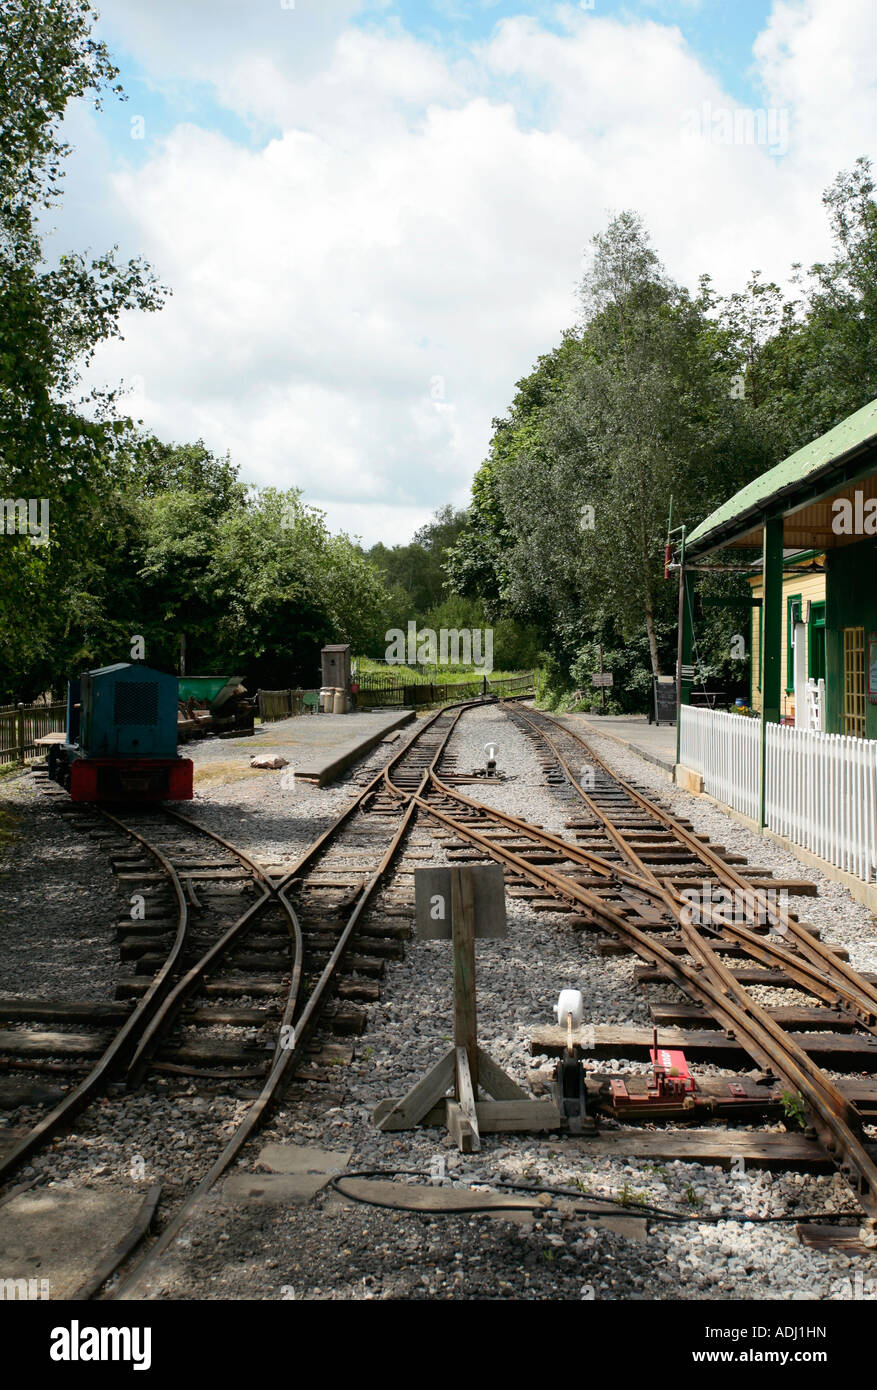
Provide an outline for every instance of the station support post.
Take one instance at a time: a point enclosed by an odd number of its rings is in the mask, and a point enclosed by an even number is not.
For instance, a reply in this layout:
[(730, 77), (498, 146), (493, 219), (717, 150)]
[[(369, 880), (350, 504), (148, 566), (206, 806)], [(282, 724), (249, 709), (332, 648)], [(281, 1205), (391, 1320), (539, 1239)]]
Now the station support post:
[(764, 829), (766, 822), (767, 724), (779, 722), (781, 709), (781, 679), (782, 657), (781, 649), (783, 562), (783, 518), (765, 520), (763, 531), (763, 578), (761, 636), (762, 707), (761, 713), (759, 773), (759, 828)]

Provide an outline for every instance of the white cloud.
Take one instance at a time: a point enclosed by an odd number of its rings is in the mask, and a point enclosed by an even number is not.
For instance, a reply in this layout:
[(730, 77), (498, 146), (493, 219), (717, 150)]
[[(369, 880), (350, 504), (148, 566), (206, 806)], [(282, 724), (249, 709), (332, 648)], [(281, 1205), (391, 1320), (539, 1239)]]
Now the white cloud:
[[(792, 144), (782, 160), (763, 146), (729, 145), (686, 133), (686, 114), (733, 105), (674, 28), (652, 21), (619, 21), (565, 7), (558, 33), (525, 16), (506, 21), (460, 65), (394, 27), (366, 32), (345, 26), (355, 3), (270, 13), (245, 5), (246, 23), (232, 26), (229, 5), (182, 5), (179, 25), (167, 1), (134, 8), (112, 0), (108, 17), (161, 76), (209, 77), (224, 102), (249, 119), (284, 133), (254, 150), (192, 124), (178, 126), (138, 171), (117, 167), (100, 210), (108, 241), (120, 226), (175, 290), (161, 315), (131, 316), (125, 344), (108, 344), (97, 364), (102, 378), (143, 376), (145, 420), (165, 438), (203, 438), (233, 455), (253, 481), (306, 487), (306, 497), (369, 540), (405, 541), (431, 508), (448, 499), (461, 503), (486, 448), (492, 417), (506, 410), (516, 381), (573, 320), (582, 249), (612, 209), (640, 209), (671, 272), (689, 283), (708, 269), (723, 288), (738, 287), (754, 265), (780, 279), (793, 259), (811, 260), (825, 251), (826, 229), (819, 194), (837, 171), (869, 148), (877, 123), (862, 27), (877, 24), (856, 0), (777, 4), (756, 53), (769, 98), (793, 107)], [(280, 21), (302, 25), (300, 49), (282, 45)], [(796, 143), (796, 133), (816, 123), (818, 138)], [(820, 55), (830, 80), (816, 80)], [(850, 105), (842, 80), (857, 86)]]
[(767, 101), (792, 111), (797, 162), (802, 170), (822, 171), (837, 158), (838, 150), (870, 153), (877, 128), (877, 87), (873, 57), (877, 44), (877, 11), (871, 0), (776, 0), (768, 24), (755, 45), (755, 54), (764, 83)]

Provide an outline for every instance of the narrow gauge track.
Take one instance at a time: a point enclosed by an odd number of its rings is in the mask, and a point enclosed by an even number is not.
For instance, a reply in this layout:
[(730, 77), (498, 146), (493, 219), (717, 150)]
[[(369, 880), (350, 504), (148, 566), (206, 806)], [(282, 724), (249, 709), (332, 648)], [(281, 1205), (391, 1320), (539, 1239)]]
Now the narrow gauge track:
[[(248, 854), (187, 816), (169, 808), (111, 812), (92, 807), (77, 819), (109, 848), (120, 882), (145, 900), (145, 916), (118, 924), (122, 950), (138, 972), (119, 981), (119, 993), (137, 1001), (133, 1005), (84, 1002), (73, 1006), (42, 1000), (0, 1000), (6, 1022), (117, 1022), (122, 1012), (121, 1026), (105, 1047), (98, 1035), (64, 1040), (62, 1033), (37, 1038), (36, 1051), (80, 1057), (79, 1061), (42, 1064), (50, 1073), (83, 1069), (82, 1051), (100, 1054), (83, 1079), (0, 1157), (0, 1183), (62, 1130), (115, 1080), (134, 1088), (156, 1071), (192, 1078), (260, 1078), (262, 1088), (222, 1151), (117, 1295), (128, 1297), (256, 1129), (287, 1081), (302, 1069), (314, 1030), (331, 1012), (331, 999), (375, 999), (386, 959), (401, 955), (410, 927), (402, 919), (369, 924), (365, 919), (413, 821), (414, 805), (403, 808), (386, 793), (382, 768), (286, 873), (272, 875)], [(400, 784), (421, 790), (462, 715), (477, 700), (446, 708), (429, 717), (388, 764)], [(216, 880), (242, 880), (253, 901), (227, 926), (228, 912), (208, 927), (204, 899), (218, 887)], [(42, 1068), (33, 1058), (35, 1036), (25, 1031), (0, 1038), (0, 1063), (9, 1070)], [(216, 1025), (261, 1028), (248, 1047), (197, 1034)], [(269, 1001), (262, 1009), (229, 1009), (216, 1002), (229, 994)], [(363, 1031), (365, 1013), (341, 1005), (341, 1031)], [(170, 1034), (182, 1024), (184, 1037), (171, 1042)], [(212, 845), (210, 858), (202, 850), (204, 835)]]
[[(364, 919), (389, 873), (414, 820), (414, 800), (403, 805), (385, 793), (385, 777), (390, 769), (400, 784), (422, 791), (465, 710), (482, 700), (445, 708), (427, 719), (412, 739), (360, 791), (323, 834), (299, 858), (295, 865), (274, 884), (274, 894), (285, 901), (293, 919), (296, 950), (288, 1001), (270, 1065), (259, 1094), (217, 1158), (148, 1251), (112, 1295), (121, 1300), (136, 1298), (149, 1274), (257, 1128), (286, 1081), (295, 1071), (335, 989), (345, 960), (354, 971), (383, 972), (383, 957), (349, 957), (354, 944), (373, 952), (382, 944), (393, 954), (401, 954), (401, 944), (396, 935), (386, 936), (387, 930), (407, 935), (409, 928), (401, 923), (369, 925)], [(166, 1023), (201, 986), (215, 961), (205, 957), (189, 970), (172, 991), (161, 1015), (144, 1032), (134, 1066), (145, 1066)], [(348, 862), (358, 852), (366, 854), (367, 864)], [(303, 988), (306, 968), (315, 974), (309, 988)]]
[[(106, 1091), (107, 1086), (131, 1076), (140, 1055), (141, 1040), (163, 1016), (176, 972), (188, 954), (197, 949), (199, 934), (193, 929), (192, 914), (207, 915), (196, 893), (196, 882), (218, 877), (244, 879), (259, 891), (256, 900), (231, 929), (236, 934), (272, 899), (272, 881), (264, 869), (244, 851), (187, 817), (165, 807), (120, 818), (101, 807), (71, 812), (79, 829), (91, 832), (110, 853), (120, 884), (137, 885), (142, 914), (117, 924), (122, 959), (142, 957), (145, 969), (148, 949), (159, 953), (149, 960), (150, 974), (119, 993), (139, 995), (135, 1003), (66, 1002), (37, 999), (0, 1000), (0, 1017), (5, 1024), (52, 1024), (51, 1033), (25, 1028), (0, 1035), (0, 1061), (6, 1071), (35, 1070), (49, 1076), (85, 1070), (85, 1075), (22, 1136), (0, 1155), (0, 1184), (6, 1181), (20, 1165), (67, 1128), (84, 1108)], [(63, 1031), (73, 1024), (90, 1026), (91, 1033)], [(217, 928), (201, 921), (199, 935)], [(120, 1025), (108, 1041), (106, 1029), (116, 1022)], [(167, 829), (176, 830), (176, 840), (168, 841)], [(288, 905), (280, 899), (280, 909), (289, 915)], [(187, 837), (179, 844), (179, 826)]]
[[(580, 841), (577, 845), (469, 798), (432, 771), (426, 788), (410, 795), (414, 803), (479, 853), (503, 864), (513, 885), (534, 887), (544, 898), (575, 904), (702, 1007), (764, 1070), (803, 1098), (815, 1135), (858, 1199), (872, 1225), (877, 1219), (877, 1167), (874, 1146), (864, 1137), (865, 1114), (810, 1057), (806, 1046), (813, 1037), (818, 1045), (825, 1035), (792, 1035), (751, 995), (722, 958), (723, 954), (743, 955), (774, 968), (766, 982), (806, 990), (829, 1006), (828, 1022), (839, 1016), (872, 1035), (877, 1033), (877, 990), (771, 897), (763, 880), (749, 881), (721, 854), (634, 786), (613, 774), (582, 738), (550, 716), (504, 704), (505, 712), (533, 739), (581, 800), (588, 815), (570, 823)], [(695, 927), (689, 904), (680, 894), (679, 872), (689, 874), (694, 863), (703, 879), (736, 890), (735, 915), (742, 904), (745, 925), (731, 920), (705, 903)], [(586, 790), (572, 765), (585, 759), (594, 776), (593, 787)], [(770, 928), (784, 936), (782, 945), (766, 937)]]

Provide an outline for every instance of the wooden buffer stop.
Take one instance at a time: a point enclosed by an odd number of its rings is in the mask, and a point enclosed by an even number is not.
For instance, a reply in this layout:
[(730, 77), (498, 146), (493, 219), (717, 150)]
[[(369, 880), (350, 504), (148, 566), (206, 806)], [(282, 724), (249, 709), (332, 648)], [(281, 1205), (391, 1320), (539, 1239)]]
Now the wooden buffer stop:
[[(500, 865), (428, 868), (415, 871), (416, 936), (421, 939), (452, 941), (454, 1000), (454, 1045), (400, 1100), (382, 1100), (373, 1113), (373, 1122), (383, 1131), (414, 1129), (419, 1124), (445, 1124), (462, 1152), (479, 1151), (481, 1132), (550, 1130), (567, 1127), (555, 1100), (534, 1100), (477, 1044), (475, 938), (504, 938), (507, 933), (503, 871)], [(489, 1099), (479, 1099), (479, 1086)], [(453, 1097), (446, 1094), (453, 1085)]]

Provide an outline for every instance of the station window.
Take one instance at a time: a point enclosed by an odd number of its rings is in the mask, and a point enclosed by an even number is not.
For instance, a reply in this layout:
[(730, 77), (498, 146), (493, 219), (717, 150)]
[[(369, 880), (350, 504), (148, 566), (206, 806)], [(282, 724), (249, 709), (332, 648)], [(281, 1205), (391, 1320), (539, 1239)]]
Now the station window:
[(851, 735), (865, 737), (865, 680), (864, 657), (864, 627), (843, 628), (844, 660), (844, 703), (845, 733)]

